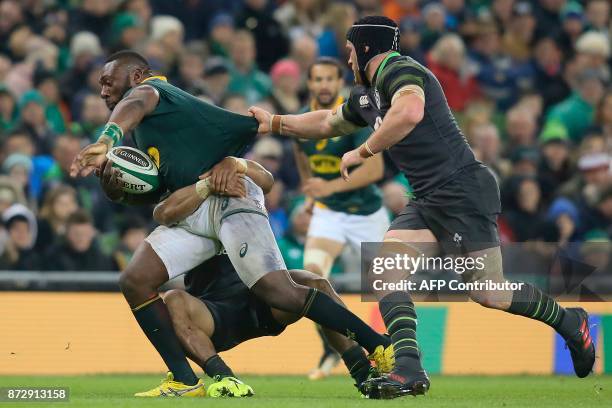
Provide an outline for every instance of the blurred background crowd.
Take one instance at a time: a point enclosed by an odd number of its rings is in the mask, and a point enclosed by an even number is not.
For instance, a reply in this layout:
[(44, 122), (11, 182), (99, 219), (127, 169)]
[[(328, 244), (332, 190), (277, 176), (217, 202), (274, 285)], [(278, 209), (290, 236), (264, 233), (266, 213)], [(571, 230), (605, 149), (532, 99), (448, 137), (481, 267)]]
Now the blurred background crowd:
[[(281, 114), (297, 112), (308, 103), (305, 71), (318, 56), (330, 56), (346, 62), (345, 32), (362, 15), (383, 14), (395, 20), (401, 29), (401, 51), (427, 66), (438, 77), (466, 137), (479, 159), (495, 171), (500, 183), (503, 209), (499, 222), (503, 242), (600, 242), (596, 254), (584, 253), (603, 265), (610, 263), (612, 228), (612, 168), (611, 0), (215, 0), (0, 0), (0, 243), (0, 269), (74, 271), (121, 270), (153, 225), (150, 208), (128, 208), (107, 202), (95, 178), (72, 179), (66, 174), (73, 158), (83, 145), (95, 140), (109, 113), (99, 94), (98, 77), (106, 56), (119, 49), (132, 48), (147, 56), (156, 74), (166, 75), (172, 83), (209, 102), (243, 114), (252, 103)], [(290, 141), (268, 135), (257, 140), (249, 156), (269, 169), (278, 180), (266, 199), (272, 225), (289, 268), (302, 267), (303, 244), (310, 217), (301, 204), (303, 199)], [(410, 185), (387, 160), (385, 176), (380, 184), (390, 216), (398, 213), (410, 199)], [(351, 72), (346, 70), (346, 85), (352, 84)]]

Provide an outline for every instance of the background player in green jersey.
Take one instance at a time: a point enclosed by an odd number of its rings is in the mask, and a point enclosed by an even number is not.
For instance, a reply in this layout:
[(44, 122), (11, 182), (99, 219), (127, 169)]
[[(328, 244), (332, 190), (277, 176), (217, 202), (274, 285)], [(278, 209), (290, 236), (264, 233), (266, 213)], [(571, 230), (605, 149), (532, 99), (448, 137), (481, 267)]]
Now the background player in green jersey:
[[(374, 183), (382, 178), (384, 169), (382, 154), (378, 154), (353, 171), (351, 181), (345, 182), (340, 173), (340, 164), (343, 155), (364, 143), (371, 134), (370, 128), (364, 128), (344, 137), (339, 136), (321, 140), (295, 139), (295, 156), (304, 192), (314, 206), (312, 218), (308, 230), (304, 254), (304, 268), (326, 278), (328, 277), (334, 262), (347, 244), (359, 255), (361, 242), (378, 241), (382, 239), (389, 225), (388, 215), (382, 205), (381, 193)], [(309, 106), (304, 111), (335, 108), (345, 102), (340, 94), (343, 85), (343, 69), (339, 61), (331, 58), (320, 58), (308, 69), (308, 88), (311, 96)], [(329, 344), (319, 327), (318, 329), (323, 341), (324, 351), (317, 368), (310, 373), (309, 378), (318, 379), (329, 375), (331, 370), (339, 361), (340, 357)]]
[[(148, 62), (140, 54), (130, 51), (121, 51), (111, 56), (103, 67), (100, 79), (102, 97), (112, 113), (98, 142), (84, 148), (72, 163), (71, 176), (86, 176), (105, 164), (107, 151), (122, 138), (124, 133), (134, 130), (134, 137), (139, 148), (146, 151), (158, 161), (161, 182), (171, 192), (195, 182), (197, 195), (202, 201), (196, 212), (172, 227), (160, 226), (141, 245), (120, 277), (120, 287), (142, 329), (160, 354), (174, 376), (157, 388), (172, 388), (176, 395), (198, 395), (202, 386), (190, 367), (174, 331), (166, 307), (158, 295), (158, 287), (170, 278), (186, 272), (214, 255), (222, 243), (243, 282), (271, 307), (305, 316), (324, 326), (350, 336), (381, 361), (385, 359), (385, 344), (381, 344), (381, 337), (362, 321), (325, 294), (293, 282), (288, 274), (272, 233), (263, 204), (263, 191), (249, 177), (244, 177), (246, 195), (242, 197), (209, 196), (210, 192), (226, 193), (248, 169), (245, 162), (237, 159), (221, 160), (228, 154), (240, 154), (256, 135), (257, 122), (252, 118), (231, 113), (204, 102), (152, 75)], [(163, 190), (141, 195), (116, 194), (116, 188), (110, 198), (129, 204), (158, 202)], [(100, 179), (105, 191), (112, 191), (113, 169), (106, 163)], [(212, 173), (204, 180), (197, 180), (212, 167)]]
[[(375, 130), (363, 145), (345, 154), (341, 166), (344, 177), (349, 179), (348, 170), (386, 149), (396, 165), (410, 181), (416, 196), (393, 222), (385, 236), (383, 250), (390, 256), (401, 253), (411, 256), (435, 256), (440, 251), (484, 260), (484, 269), (460, 275), (464, 281), (505, 283), (496, 218), (501, 209), (497, 182), (489, 170), (476, 160), (449, 107), (440, 83), (431, 72), (413, 59), (399, 54), (399, 29), (395, 22), (384, 16), (367, 16), (356, 22), (347, 33), (347, 48), (350, 53), (349, 61), (358, 84), (341, 108), (295, 115), (273, 116), (257, 107), (249, 109), (260, 121), (260, 132), (272, 131), (297, 138), (324, 139), (340, 133), (348, 134), (361, 127), (370, 126)], [(563, 308), (553, 299), (530, 284), (522, 283), (517, 290), (473, 290), (469, 292), (470, 298), (481, 305), (543, 322), (557, 331), (567, 342), (577, 376), (584, 377), (590, 373), (595, 361), (595, 349), (589, 330), (589, 316), (583, 308)], [(389, 398), (427, 393), (430, 383), (422, 364), (416, 335), (417, 317), (411, 296), (408, 292), (387, 290), (379, 292), (379, 309), (394, 344), (396, 365), (392, 373), (366, 383), (363, 391), (373, 398)], [(387, 277), (394, 273), (392, 281), (404, 279), (406, 270), (386, 270)]]

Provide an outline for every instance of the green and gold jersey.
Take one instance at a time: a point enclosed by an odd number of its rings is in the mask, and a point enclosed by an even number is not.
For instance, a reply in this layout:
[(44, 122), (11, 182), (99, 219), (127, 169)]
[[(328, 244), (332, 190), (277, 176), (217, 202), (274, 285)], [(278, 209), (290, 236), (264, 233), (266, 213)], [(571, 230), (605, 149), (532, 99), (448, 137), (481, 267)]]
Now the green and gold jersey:
[[(341, 136), (320, 140), (298, 139), (299, 148), (307, 155), (313, 177), (318, 177), (329, 180), (341, 177), (340, 168), (342, 157), (345, 153), (358, 147), (366, 141), (371, 133), (371, 128), (365, 128), (346, 136)], [(343, 212), (351, 214), (364, 215), (372, 214), (382, 207), (382, 197), (380, 191), (376, 185), (372, 184), (365, 187), (350, 191), (336, 193), (324, 198), (317, 199), (317, 202), (334, 211)], [(314, 110), (315, 106), (310, 106), (310, 109), (304, 109), (303, 112)], [(337, 103), (338, 107), (343, 101), (340, 97)]]
[(151, 77), (142, 82), (155, 88), (159, 93), (159, 101), (157, 107), (143, 119), (134, 131), (134, 139), (138, 148), (151, 156), (158, 166), (162, 184), (171, 192), (199, 181), (198, 177), (226, 156), (241, 156), (257, 136), (258, 122), (252, 117), (236, 114), (207, 103), (170, 84), (162, 77)]

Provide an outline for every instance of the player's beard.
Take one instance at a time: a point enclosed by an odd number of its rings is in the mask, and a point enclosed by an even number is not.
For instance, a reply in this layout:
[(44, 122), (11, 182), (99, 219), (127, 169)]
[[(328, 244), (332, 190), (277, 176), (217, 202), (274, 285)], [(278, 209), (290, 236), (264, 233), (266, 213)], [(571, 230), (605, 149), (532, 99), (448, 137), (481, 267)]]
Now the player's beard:
[(334, 93), (336, 94), (330, 92), (322, 95), (321, 94), (317, 95), (316, 100), (318, 105), (324, 108), (327, 108), (331, 106), (337, 98), (338, 97), (338, 93)]

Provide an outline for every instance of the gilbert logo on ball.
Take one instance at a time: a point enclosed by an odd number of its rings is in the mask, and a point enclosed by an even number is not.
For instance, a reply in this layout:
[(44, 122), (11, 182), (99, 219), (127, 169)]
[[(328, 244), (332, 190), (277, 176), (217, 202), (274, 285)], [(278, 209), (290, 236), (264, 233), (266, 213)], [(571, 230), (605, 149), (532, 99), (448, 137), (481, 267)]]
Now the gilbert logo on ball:
[(121, 146), (112, 148), (107, 154), (107, 158), (112, 161), (114, 168), (118, 169), (120, 173), (118, 178), (122, 184), (122, 190), (128, 193), (135, 194), (142, 194), (154, 191), (159, 187), (158, 169), (151, 158), (145, 153), (137, 149), (130, 147)]

